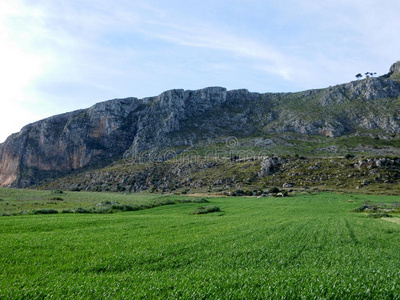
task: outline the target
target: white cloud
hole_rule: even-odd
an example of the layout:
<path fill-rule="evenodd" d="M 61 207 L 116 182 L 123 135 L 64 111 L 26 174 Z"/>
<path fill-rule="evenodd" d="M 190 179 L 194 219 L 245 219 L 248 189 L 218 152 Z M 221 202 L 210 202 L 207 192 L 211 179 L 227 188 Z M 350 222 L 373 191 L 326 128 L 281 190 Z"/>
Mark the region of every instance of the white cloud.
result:
<path fill-rule="evenodd" d="M 165 40 L 170 42 L 189 47 L 195 47 L 223 51 L 231 55 L 237 56 L 248 59 L 259 60 L 263 63 L 268 63 L 272 66 L 269 72 L 282 76 L 287 80 L 288 76 L 284 69 L 291 68 L 285 64 L 287 57 L 272 47 L 255 41 L 246 37 L 237 36 L 228 32 L 224 32 L 217 29 L 200 24 L 196 24 L 192 27 L 179 27 L 166 23 L 160 23 L 157 27 L 161 30 L 144 32 L 149 36 Z"/>
<path fill-rule="evenodd" d="M 204 85 L 224 85 L 231 88 L 245 87 L 258 91 L 290 91 L 327 86 L 354 79 L 356 73 L 365 71 L 386 72 L 392 62 L 399 59 L 400 47 L 396 35 L 400 28 L 397 14 L 400 9 L 400 2 L 392 0 L 381 2 L 375 0 L 351 1 L 340 0 L 268 1 L 255 0 L 213 1 L 150 0 L 146 1 L 118 0 L 47 1 L 3 0 L 0 4 L 0 65 L 0 80 L 4 83 L 1 128 L 8 132 L 12 123 L 18 121 L 13 129 L 45 116 L 91 105 L 99 101 L 117 97 L 132 96 L 142 97 L 154 95 L 170 88 L 200 88 Z"/>
<path fill-rule="evenodd" d="M 2 84 L 1 93 L 0 130 L 0 143 L 12 132 L 17 132 L 22 127 L 28 123 L 38 119 L 41 116 L 31 112 L 24 107 L 26 103 L 33 99 L 27 99 L 26 90 L 33 79 L 34 79 L 41 73 L 43 66 L 43 61 L 41 57 L 37 57 L 21 50 L 19 46 L 12 40 L 12 33 L 6 24 L 6 20 L 9 15 L 18 13 L 18 8 L 15 4 L 11 6 L 10 2 L 2 2 L 0 5 L 0 62 L 1 69 L 0 74 L 0 81 Z"/>

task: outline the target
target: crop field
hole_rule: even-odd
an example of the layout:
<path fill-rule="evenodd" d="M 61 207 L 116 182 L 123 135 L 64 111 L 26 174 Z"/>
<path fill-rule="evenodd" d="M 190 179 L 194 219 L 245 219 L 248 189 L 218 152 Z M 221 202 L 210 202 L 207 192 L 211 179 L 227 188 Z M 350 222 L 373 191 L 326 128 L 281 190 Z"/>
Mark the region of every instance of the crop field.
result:
<path fill-rule="evenodd" d="M 201 202 L 205 200 L 197 197 L 188 197 L 176 195 L 171 196 L 149 193 L 138 193 L 134 194 L 128 193 L 110 193 L 88 192 L 75 192 L 56 190 L 51 191 L 12 189 L 0 188 L 0 216 L 24 215 L 29 214 L 74 213 L 72 212 L 93 213 L 107 213 L 125 210 L 130 210 L 132 211 L 173 204 L 179 202 Z"/>
<path fill-rule="evenodd" d="M 239 299 L 400 299 L 400 225 L 396 213 L 390 218 L 369 218 L 366 212 L 351 212 L 366 203 L 399 203 L 400 197 L 350 194 L 321 193 L 317 194 L 299 194 L 285 198 L 230 197 L 208 198 L 208 204 L 221 210 L 206 214 L 193 214 L 203 203 L 179 203 L 134 211 L 99 214 L 58 213 L 54 214 L 26 214 L 0 217 L 0 299 Z M 65 203 L 76 197 L 86 197 L 95 203 L 116 198 L 121 202 L 130 200 L 129 195 L 99 193 L 88 195 L 71 192 L 63 196 Z M 36 198 L 29 205 L 48 198 L 50 191 L 34 192 Z M 3 191 L 3 201 L 13 205 L 21 196 L 5 196 Z M 148 201 L 161 195 L 143 194 L 141 199 Z M 31 192 L 9 190 L 13 193 Z"/>

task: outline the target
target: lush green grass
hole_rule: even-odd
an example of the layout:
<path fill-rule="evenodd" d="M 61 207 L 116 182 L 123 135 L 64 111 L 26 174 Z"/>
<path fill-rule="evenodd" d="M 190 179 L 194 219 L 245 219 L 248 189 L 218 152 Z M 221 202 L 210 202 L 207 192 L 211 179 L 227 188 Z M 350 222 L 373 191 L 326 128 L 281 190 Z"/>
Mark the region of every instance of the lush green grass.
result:
<path fill-rule="evenodd" d="M 177 196 L 165 196 L 157 194 L 147 193 L 111 193 L 89 192 L 77 192 L 54 190 L 55 191 L 41 190 L 29 190 L 0 188 L 0 216 L 4 215 L 29 214 L 51 209 L 60 212 L 67 210 L 74 211 L 80 208 L 87 210 L 90 209 L 94 211 L 98 211 L 106 206 L 121 206 L 123 205 L 139 209 L 171 204 L 181 201 L 199 201 L 197 197 Z"/>
<path fill-rule="evenodd" d="M 400 225 L 386 220 L 367 218 L 365 214 L 350 212 L 367 201 L 388 203 L 398 201 L 399 197 L 323 193 L 315 195 L 299 195 L 288 198 L 210 198 L 210 204 L 217 206 L 223 211 L 204 215 L 191 214 L 200 204 L 186 203 L 159 207 L 141 211 L 101 215 L 85 214 L 29 215 L 0 218 L 0 299 L 40 299 L 47 298 L 90 299 L 171 298 L 194 299 L 311 299 L 400 299 Z"/>

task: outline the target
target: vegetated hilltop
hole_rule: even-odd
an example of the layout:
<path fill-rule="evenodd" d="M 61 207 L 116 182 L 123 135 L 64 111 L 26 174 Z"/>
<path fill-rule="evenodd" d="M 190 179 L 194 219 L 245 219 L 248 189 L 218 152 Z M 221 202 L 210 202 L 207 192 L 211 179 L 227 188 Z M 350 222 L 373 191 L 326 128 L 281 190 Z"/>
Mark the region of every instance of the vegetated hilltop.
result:
<path fill-rule="evenodd" d="M 400 62 L 396 62 L 386 76 L 369 78 L 327 88 L 293 93 L 253 93 L 246 90 L 229 91 L 221 87 L 211 87 L 195 91 L 175 90 L 167 91 L 156 97 L 140 99 L 133 98 L 117 99 L 99 103 L 89 108 L 51 117 L 25 126 L 20 132 L 12 135 L 0 146 L 0 186 L 27 187 L 57 177 L 88 169 L 97 169 L 123 158 L 131 163 L 162 161 L 175 157 L 194 153 L 199 156 L 235 156 L 238 151 L 242 157 L 244 151 L 255 153 L 260 157 L 270 154 L 289 154 L 302 153 L 314 156 L 343 155 L 348 152 L 358 154 L 397 155 L 399 150 L 398 141 L 400 130 L 400 83 L 396 81 L 400 75 Z"/>

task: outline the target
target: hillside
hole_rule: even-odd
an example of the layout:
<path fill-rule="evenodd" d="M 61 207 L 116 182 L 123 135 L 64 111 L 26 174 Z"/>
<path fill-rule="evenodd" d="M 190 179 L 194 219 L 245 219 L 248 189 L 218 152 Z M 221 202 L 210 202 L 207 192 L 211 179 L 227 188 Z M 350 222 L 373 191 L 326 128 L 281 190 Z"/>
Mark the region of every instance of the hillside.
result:
<path fill-rule="evenodd" d="M 259 171 L 262 158 L 268 155 L 303 155 L 316 157 L 343 156 L 348 153 L 355 155 L 383 156 L 399 154 L 400 120 L 400 85 L 397 81 L 400 71 L 400 61 L 391 67 L 387 75 L 376 78 L 372 77 L 323 89 L 305 91 L 296 93 L 255 93 L 244 90 L 229 91 L 221 87 L 211 87 L 195 91 L 179 90 L 167 91 L 156 97 L 116 99 L 96 104 L 90 108 L 62 114 L 27 125 L 18 133 L 11 135 L 0 147 L 0 186 L 26 187 L 51 181 L 55 178 L 87 171 L 94 172 L 110 164 L 122 166 L 127 164 L 136 168 L 146 168 L 146 164 L 165 161 L 179 157 L 211 158 L 258 157 L 258 165 L 253 168 Z M 152 185 L 147 183 L 139 189 L 150 189 Z"/>

